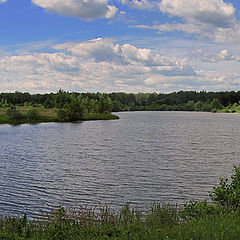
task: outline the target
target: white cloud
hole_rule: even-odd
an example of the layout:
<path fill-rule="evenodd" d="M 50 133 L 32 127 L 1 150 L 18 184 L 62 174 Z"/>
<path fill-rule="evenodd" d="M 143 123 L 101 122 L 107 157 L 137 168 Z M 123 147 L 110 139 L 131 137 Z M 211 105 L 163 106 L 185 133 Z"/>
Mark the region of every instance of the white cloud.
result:
<path fill-rule="evenodd" d="M 232 4 L 224 2 L 223 0 L 162 0 L 159 4 L 159 8 L 163 13 L 167 14 L 171 17 L 178 17 L 181 19 L 178 21 L 173 23 L 157 24 L 152 26 L 144 25 L 139 25 L 135 27 L 142 28 L 147 28 L 156 30 L 160 33 L 165 32 L 172 32 L 177 31 L 184 32 L 187 34 L 191 34 L 195 35 L 200 38 L 208 38 L 216 42 L 235 41 L 239 41 L 240 37 L 240 24 L 237 20 L 235 16 L 236 11 Z"/>
<path fill-rule="evenodd" d="M 1 3 L 7 2 L 7 0 L 0 0 L 0 4 Z"/>
<path fill-rule="evenodd" d="M 182 90 L 221 90 L 238 89 L 240 86 L 240 73 L 232 73 L 221 71 L 223 68 L 218 71 L 195 70 L 189 60 L 185 58 L 167 57 L 155 52 L 148 48 L 138 48 L 130 44 L 116 44 L 113 39 L 95 39 L 84 42 L 67 42 L 53 46 L 52 53 L 35 53 L 21 54 L 14 56 L 0 56 L 0 91 L 12 91 L 47 92 L 56 91 L 60 88 L 70 91 L 110 92 L 115 91 L 138 92 L 165 92 Z M 210 56 L 224 62 L 229 61 L 235 56 L 226 50 L 224 50 Z"/>
<path fill-rule="evenodd" d="M 199 83 L 201 87 L 199 88 L 203 89 L 207 89 L 211 91 L 224 91 L 235 90 L 239 89 L 240 85 L 240 74 L 236 73 L 217 72 L 213 71 L 206 71 L 202 70 L 197 72 L 197 80 Z"/>
<path fill-rule="evenodd" d="M 158 54 L 153 53 L 151 49 L 143 48 L 136 48 L 135 46 L 128 44 L 118 45 L 120 44 L 114 44 L 114 39 L 103 39 L 99 38 L 85 42 L 77 43 L 70 42 L 61 44 L 54 46 L 54 49 L 63 51 L 70 52 L 75 56 L 91 59 L 96 62 L 106 62 L 114 64 L 129 65 L 135 66 L 148 67 L 152 71 L 160 73 L 164 75 L 179 75 L 183 76 L 195 74 L 191 64 L 185 59 L 179 59 L 172 57 L 168 57 L 162 56 Z"/>
<path fill-rule="evenodd" d="M 240 23 L 236 23 L 231 26 L 232 27 L 224 28 L 216 28 L 208 24 L 198 23 L 193 23 L 187 22 L 189 23 L 177 23 L 169 24 L 169 23 L 157 25 L 150 26 L 146 25 L 136 25 L 135 27 L 139 28 L 143 28 L 156 30 L 160 33 L 165 32 L 174 32 L 178 31 L 188 33 L 186 34 L 191 34 L 195 35 L 199 38 L 203 39 L 204 38 L 208 38 L 214 41 L 215 42 L 238 41 L 240 40 Z"/>
<path fill-rule="evenodd" d="M 121 0 L 121 3 L 129 6 L 130 7 L 139 9 L 143 10 L 148 9 L 152 9 L 156 7 L 157 7 L 158 2 L 156 1 L 140 0 Z"/>
<path fill-rule="evenodd" d="M 191 78 L 197 76 L 191 64 L 185 59 L 172 58 L 153 53 L 152 50 L 145 48 L 138 48 L 129 44 L 118 45 L 111 39 L 96 39 L 94 40 L 77 43 L 67 42 L 52 47 L 58 52 L 52 53 L 39 53 L 23 55 L 0 57 L 0 82 L 1 90 L 13 91 L 15 90 L 35 92 L 37 91 L 44 92 L 55 91 L 61 88 L 71 91 L 75 90 L 80 91 L 102 91 L 106 92 L 115 91 L 155 91 L 152 88 L 157 85 L 150 86 L 148 79 L 156 79 L 163 84 L 159 91 L 163 91 L 166 86 L 166 81 L 170 81 L 177 78 Z"/>
<path fill-rule="evenodd" d="M 231 61 L 240 62 L 240 57 L 234 55 L 226 49 L 224 49 L 219 52 L 215 54 L 210 54 L 208 51 L 200 49 L 196 49 L 192 51 L 191 51 L 189 55 L 190 57 L 195 58 L 200 58 L 201 60 L 202 61 L 208 63 L 218 63 L 224 61 Z"/>
<path fill-rule="evenodd" d="M 118 10 L 115 6 L 111 5 L 108 4 L 108 0 L 32 0 L 33 3 L 47 10 L 47 11 L 59 14 L 65 16 L 77 17 L 86 20 L 91 20 L 101 18 L 113 18 Z"/>
<path fill-rule="evenodd" d="M 191 22 L 198 22 L 203 23 L 217 27 L 223 27 L 221 28 L 229 27 L 235 20 L 235 11 L 234 7 L 230 4 L 226 3 L 222 0 L 167 0 L 163 0 L 159 3 L 159 7 L 162 12 L 175 16 L 181 17 L 186 19 Z"/>

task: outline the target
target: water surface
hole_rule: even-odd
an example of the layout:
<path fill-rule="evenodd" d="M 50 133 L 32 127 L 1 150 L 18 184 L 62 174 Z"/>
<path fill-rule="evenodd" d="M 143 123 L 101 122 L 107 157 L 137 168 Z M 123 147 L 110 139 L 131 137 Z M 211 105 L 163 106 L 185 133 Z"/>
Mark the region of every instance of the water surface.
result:
<path fill-rule="evenodd" d="M 26 124 L 18 126 L 0 125 L 0 215 L 19 215 L 24 213 L 33 216 L 41 211 L 46 212 L 60 205 L 73 208 L 77 208 L 82 205 L 96 206 L 105 203 L 116 209 L 128 201 L 137 206 L 145 206 L 154 201 L 170 202 L 180 204 L 188 200 L 208 198 L 208 190 L 219 183 L 219 176 L 230 176 L 234 164 L 239 164 L 240 148 L 240 114 L 220 114 L 189 112 L 119 112 L 120 120 L 104 121 L 94 121 L 75 123 L 46 123 L 35 125 Z"/>

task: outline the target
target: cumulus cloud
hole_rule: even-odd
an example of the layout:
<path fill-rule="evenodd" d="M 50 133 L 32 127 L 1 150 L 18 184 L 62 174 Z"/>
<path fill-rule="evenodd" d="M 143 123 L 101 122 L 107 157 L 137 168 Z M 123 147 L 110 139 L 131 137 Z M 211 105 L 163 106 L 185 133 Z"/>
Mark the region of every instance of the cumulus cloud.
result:
<path fill-rule="evenodd" d="M 109 0 L 53 0 L 32 0 L 33 3 L 47 10 L 47 11 L 59 14 L 65 16 L 77 17 L 86 20 L 91 20 L 101 18 L 113 18 L 118 10 L 115 6 L 108 4 Z"/>
<path fill-rule="evenodd" d="M 118 91 L 127 91 L 131 92 L 144 91 L 157 91 L 152 88 L 159 86 L 159 91 L 163 91 L 168 86 L 166 82 L 173 84 L 178 80 L 183 79 L 194 78 L 196 74 L 192 66 L 186 58 L 181 59 L 173 57 L 168 57 L 153 53 L 151 49 L 143 48 L 138 48 L 130 44 L 116 44 L 113 39 L 97 39 L 89 41 L 75 43 L 67 42 L 53 46 L 56 52 L 50 53 L 39 53 L 0 57 L 0 82 L 1 88 L 10 91 L 18 90 L 36 92 L 57 91 L 59 87 L 71 91 L 101 91 L 105 92 Z M 151 79 L 154 79 L 155 83 Z"/>
<path fill-rule="evenodd" d="M 95 39 L 83 42 L 67 42 L 52 46 L 51 53 L 44 52 L 38 53 L 19 54 L 14 56 L 0 56 L 0 81 L 1 91 L 12 91 L 47 92 L 56 91 L 60 88 L 70 91 L 110 92 L 115 91 L 138 92 L 152 92 L 157 91 L 161 92 L 178 91 L 179 89 L 188 90 L 215 90 L 236 89 L 240 87 L 240 74 L 211 71 L 195 70 L 188 59 L 165 56 L 155 52 L 148 48 L 139 48 L 131 44 L 118 44 L 112 39 Z M 220 61 L 227 61 L 233 59 L 235 56 L 226 50 L 224 50 L 214 55 Z"/>
<path fill-rule="evenodd" d="M 160 24 L 156 24 L 152 26 L 144 25 L 140 25 L 135 27 L 144 28 L 155 29 L 160 33 L 164 32 L 168 32 L 179 31 L 198 36 L 200 38 L 208 38 L 216 42 L 234 41 L 240 39 L 240 24 L 237 20 L 235 16 L 236 11 L 232 4 L 224 2 L 223 0 L 163 0 L 158 4 L 159 8 L 163 13 L 167 14 L 171 17 L 179 17 L 180 21 L 172 23 Z"/>
<path fill-rule="evenodd" d="M 129 6 L 130 7 L 139 9 L 143 10 L 148 9 L 152 9 L 156 7 L 157 7 L 158 2 L 156 1 L 140 0 L 121 0 L 121 3 Z"/>
<path fill-rule="evenodd" d="M 189 53 L 189 56 L 193 58 L 200 58 L 201 60 L 202 61 L 208 63 L 218 63 L 222 61 L 231 61 L 240 62 L 240 57 L 236 56 L 232 53 L 227 50 L 228 49 L 223 49 L 223 50 L 219 52 L 214 54 L 210 54 L 208 51 L 201 49 L 195 49 Z"/>
<path fill-rule="evenodd" d="M 99 38 L 85 42 L 77 43 L 70 42 L 61 44 L 54 46 L 54 49 L 69 52 L 74 56 L 85 58 L 92 59 L 96 62 L 105 62 L 118 64 L 125 65 L 129 65 L 143 67 L 148 67 L 150 71 L 160 73 L 164 75 L 180 75 L 182 76 L 193 75 L 195 74 L 191 64 L 189 63 L 187 59 L 179 59 L 172 57 L 166 57 L 159 54 L 153 53 L 151 49 L 143 48 L 137 48 L 130 44 L 122 44 L 124 45 L 114 44 L 114 39 L 103 39 Z"/>
<path fill-rule="evenodd" d="M 7 0 L 0 0 L 0 4 L 1 3 L 7 2 Z"/>
<path fill-rule="evenodd" d="M 223 28 L 231 26 L 235 19 L 235 9 L 230 3 L 226 3 L 222 0 L 200 0 L 202 1 L 196 0 L 162 0 L 159 4 L 160 10 L 164 13 L 170 14 L 170 15 L 184 18 L 192 22 L 199 22 L 212 25 L 216 27 L 223 27 Z"/>
<path fill-rule="evenodd" d="M 201 85 L 200 89 L 206 89 L 214 91 L 221 91 L 219 90 L 225 91 L 229 91 L 230 89 L 235 90 L 239 89 L 240 85 L 240 74 L 236 73 L 218 72 L 213 71 L 209 71 L 199 70 L 201 71 L 197 71 L 197 82 L 199 82 L 200 87 Z"/>

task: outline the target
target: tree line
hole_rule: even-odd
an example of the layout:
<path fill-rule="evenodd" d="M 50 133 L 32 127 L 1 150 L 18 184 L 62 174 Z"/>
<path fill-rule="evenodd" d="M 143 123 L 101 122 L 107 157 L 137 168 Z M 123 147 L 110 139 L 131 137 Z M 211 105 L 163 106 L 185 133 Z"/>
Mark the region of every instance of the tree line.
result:
<path fill-rule="evenodd" d="M 88 93 L 68 92 L 60 89 L 57 93 L 39 94 L 31 94 L 27 92 L 22 93 L 17 91 L 13 93 L 0 93 L 0 107 L 6 107 L 11 105 L 17 105 L 24 106 L 22 105 L 34 106 L 41 105 L 47 108 L 54 108 L 54 107 L 65 110 L 60 113 L 61 117 L 71 118 L 70 109 L 76 109 L 72 111 L 92 113 L 91 112 L 105 113 L 103 112 L 134 111 L 148 110 L 155 111 L 214 111 L 234 104 L 235 103 L 239 103 L 240 99 L 240 91 L 209 92 L 205 91 L 183 91 L 168 93 L 126 93 L 122 92 L 104 93 Z"/>

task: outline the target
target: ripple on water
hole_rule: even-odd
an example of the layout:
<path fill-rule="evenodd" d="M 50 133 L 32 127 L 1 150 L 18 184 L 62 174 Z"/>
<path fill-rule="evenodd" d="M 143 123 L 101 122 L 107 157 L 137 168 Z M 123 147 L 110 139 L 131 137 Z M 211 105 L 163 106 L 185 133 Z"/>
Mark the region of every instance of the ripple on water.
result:
<path fill-rule="evenodd" d="M 19 215 L 26 213 L 30 216 L 36 216 L 41 212 L 48 212 L 60 205 L 68 207 L 77 208 L 84 205 L 95 206 L 106 203 L 117 209 L 126 202 L 130 202 L 136 206 L 145 206 L 154 201 L 172 202 L 180 204 L 193 198 L 200 199 L 208 197 L 208 191 L 219 182 L 219 177 L 228 176 L 232 173 L 233 165 L 238 164 L 240 132 L 240 120 L 239 115 L 177 112 L 119 112 L 120 120 L 116 121 L 108 121 L 84 122 L 76 124 L 66 123 L 47 123 L 43 124 L 14 126 L 0 125 L 0 214 L 4 215 L 9 214 Z"/>

